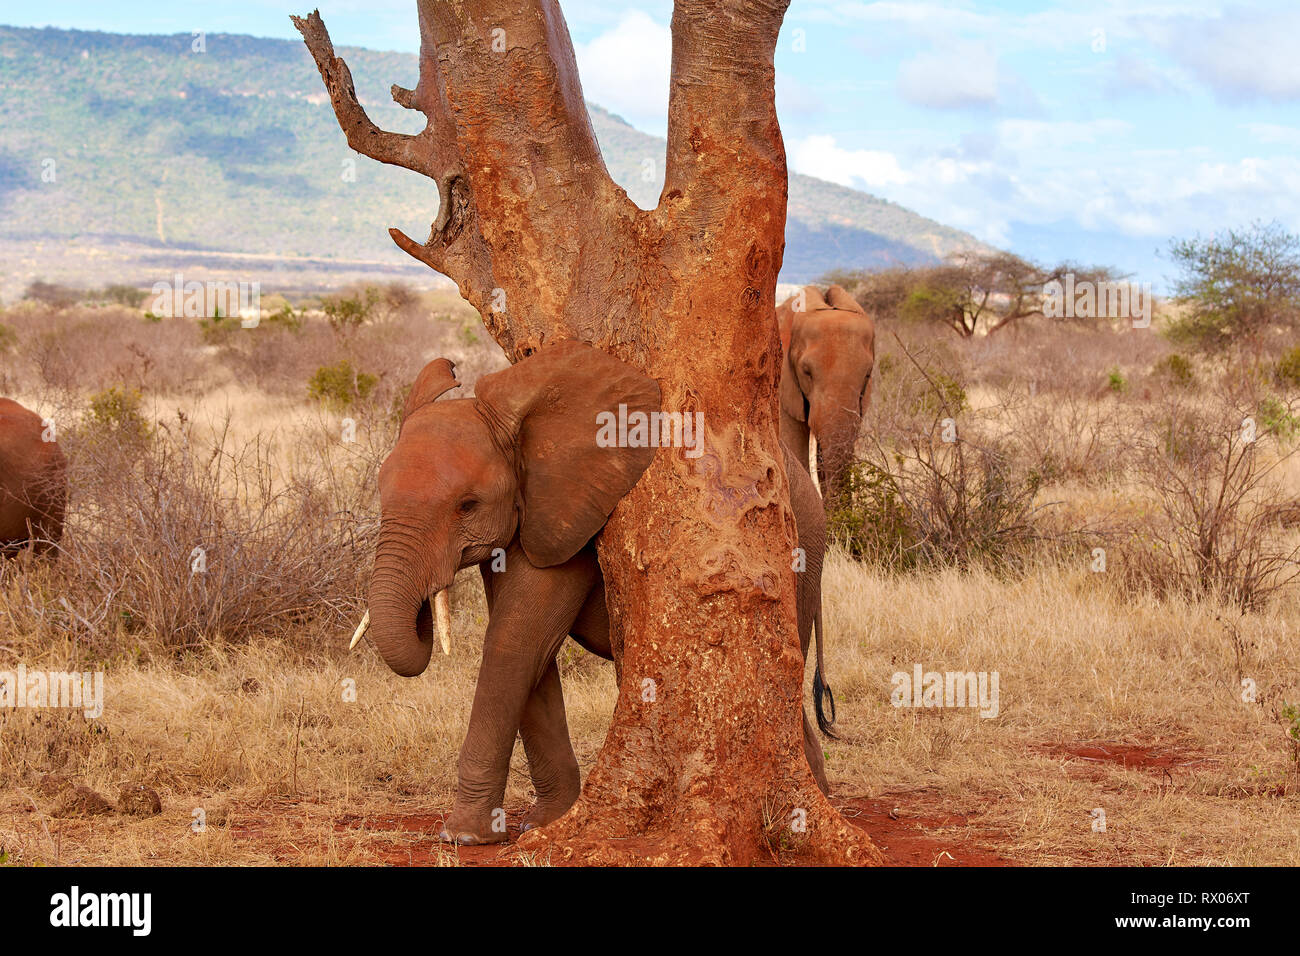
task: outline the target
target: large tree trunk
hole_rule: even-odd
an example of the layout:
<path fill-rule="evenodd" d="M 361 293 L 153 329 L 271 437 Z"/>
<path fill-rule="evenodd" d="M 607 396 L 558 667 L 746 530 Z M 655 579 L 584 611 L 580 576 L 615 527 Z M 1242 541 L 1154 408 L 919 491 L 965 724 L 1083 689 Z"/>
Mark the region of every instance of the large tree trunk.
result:
<path fill-rule="evenodd" d="M 396 101 L 428 115 L 428 128 L 414 137 L 381 132 L 367 119 L 317 14 L 297 22 L 321 71 L 352 148 L 437 179 L 442 204 L 427 243 L 392 232 L 401 248 L 454 279 L 513 362 L 546 342 L 579 338 L 622 358 L 660 381 L 665 410 L 704 413 L 704 455 L 689 459 L 681 448 L 664 450 L 610 519 L 599 546 L 622 681 L 612 726 L 578 803 L 564 818 L 521 839 L 526 849 L 551 849 L 555 862 L 751 863 L 780 845 L 820 862 L 877 862 L 880 854 L 820 795 L 802 749 L 802 662 L 794 613 L 793 522 L 777 435 L 778 340 L 774 312 L 775 284 L 783 251 L 787 168 L 773 100 L 773 51 L 787 0 L 677 0 L 673 21 L 673 58 L 666 182 L 658 209 L 642 212 L 608 176 L 587 116 L 566 25 L 555 0 L 418 0 L 422 41 L 420 83 L 414 92 L 393 87 Z"/>

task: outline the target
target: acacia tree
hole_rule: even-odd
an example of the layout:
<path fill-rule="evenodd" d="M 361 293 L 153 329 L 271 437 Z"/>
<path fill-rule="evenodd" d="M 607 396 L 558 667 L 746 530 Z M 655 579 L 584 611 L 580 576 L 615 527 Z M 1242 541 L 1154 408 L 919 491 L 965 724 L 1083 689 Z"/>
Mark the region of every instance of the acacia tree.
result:
<path fill-rule="evenodd" d="M 1085 268 L 1066 262 L 1047 268 L 1005 251 L 957 253 L 941 264 L 914 268 L 901 267 L 875 272 L 837 270 L 826 275 L 821 281 L 838 283 L 849 289 L 871 316 L 939 322 L 968 339 L 983 331 L 993 334 L 1032 318 L 1043 317 L 1044 295 L 1048 283 L 1063 282 L 1069 273 L 1077 283 L 1109 281 L 1113 278 L 1109 270 L 1098 267 Z"/>
<path fill-rule="evenodd" d="M 1170 241 L 1170 256 L 1183 272 L 1174 282 L 1174 292 L 1187 311 L 1171 328 L 1175 339 L 1213 350 L 1244 341 L 1258 354 L 1260 343 L 1270 326 L 1293 326 L 1300 323 L 1300 236 L 1287 232 L 1277 221 L 1266 223 L 1255 222 L 1246 230 L 1229 230 L 1217 236 Z"/>
<path fill-rule="evenodd" d="M 428 117 L 424 131 L 411 136 L 382 131 L 368 118 L 318 13 L 295 20 L 327 86 L 336 115 L 352 149 L 437 181 L 441 206 L 424 243 L 390 229 L 400 248 L 454 280 L 512 362 L 551 342 L 572 338 L 592 343 L 659 381 L 665 410 L 704 413 L 704 454 L 688 459 L 682 449 L 661 449 L 635 489 L 617 507 L 598 542 L 622 683 L 611 727 L 578 801 L 566 816 L 519 841 L 527 850 L 550 850 L 556 862 L 748 863 L 766 854 L 772 837 L 820 862 L 879 862 L 879 854 L 863 833 L 845 822 L 815 787 L 801 744 L 802 663 L 794 615 L 793 524 L 776 427 L 779 343 L 774 316 L 775 284 L 783 253 L 787 173 L 774 102 L 773 51 L 788 0 L 677 0 L 672 21 L 673 51 L 665 186 L 656 210 L 640 210 L 608 176 L 587 114 L 566 24 L 556 0 L 417 0 L 421 35 L 420 76 L 415 90 L 393 86 L 393 100 Z"/>

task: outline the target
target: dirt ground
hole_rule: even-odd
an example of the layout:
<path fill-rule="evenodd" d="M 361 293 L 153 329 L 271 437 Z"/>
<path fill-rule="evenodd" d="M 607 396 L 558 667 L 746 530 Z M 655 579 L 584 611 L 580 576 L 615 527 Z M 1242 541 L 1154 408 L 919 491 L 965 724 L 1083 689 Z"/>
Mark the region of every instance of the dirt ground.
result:
<path fill-rule="evenodd" d="M 219 839 L 249 864 L 316 865 L 324 862 L 384 866 L 477 866 L 524 865 L 551 862 L 531 859 L 513 848 L 526 807 L 507 812 L 509 842 L 506 846 L 458 847 L 444 845 L 435 840 L 445 812 L 413 806 L 400 811 L 346 812 L 341 807 L 305 801 L 280 800 L 251 805 L 231 805 Z M 855 825 L 865 829 L 893 866 L 1015 866 L 1006 835 L 984 827 L 975 813 L 949 813 L 932 794 L 888 793 L 878 797 L 836 797 L 832 804 Z M 44 821 L 35 806 L 7 809 L 11 827 L 45 831 L 58 847 L 89 849 L 123 827 L 150 828 L 154 833 L 133 832 L 131 838 L 166 843 L 169 838 L 203 840 L 205 835 L 187 832 L 187 820 L 169 814 L 152 821 L 123 823 L 108 816 Z M 779 858 L 774 849 L 772 864 L 799 861 Z M 67 864 L 93 861 L 84 859 L 64 859 Z"/>
<path fill-rule="evenodd" d="M 198 828 L 194 812 L 171 800 L 161 814 L 143 819 L 116 813 L 109 807 L 84 807 L 68 816 L 56 808 L 54 818 L 39 806 L 45 801 L 26 793 L 9 793 L 0 803 L 1 831 L 48 845 L 51 861 L 69 865 L 92 864 L 135 846 L 137 864 L 174 864 L 454 866 L 549 865 L 557 861 L 535 858 L 513 847 L 526 806 L 507 809 L 508 842 L 505 846 L 456 847 L 436 841 L 446 811 L 417 798 L 346 800 L 272 798 L 223 802 Z M 1015 797 L 971 792 L 955 797 L 926 787 L 885 791 L 874 795 L 836 792 L 831 803 L 851 822 L 866 831 L 892 866 L 998 867 L 1034 864 L 1087 865 L 1161 862 L 1106 829 L 1090 829 L 1091 836 L 1067 846 L 1049 847 L 1033 840 L 1028 824 L 1017 831 L 1008 824 L 1018 813 Z M 1120 804 L 1144 796 L 1158 801 L 1189 793 L 1199 773 L 1216 766 L 1216 757 L 1164 745 L 1108 741 L 1057 741 L 1029 745 L 1024 756 L 1039 779 L 1020 777 L 1017 784 L 1026 789 L 1051 787 L 1057 775 Z M 1278 811 L 1295 802 L 1285 782 L 1264 793 L 1240 794 L 1276 804 Z M 73 786 L 61 778 L 42 778 L 34 789 L 44 797 Z M 798 857 L 773 846 L 771 865 L 799 865 Z M 1090 816 L 1080 807 L 1080 821 Z"/>
<path fill-rule="evenodd" d="M 1300 863 L 1300 791 L 1276 704 L 1295 697 L 1297 608 L 1284 602 L 1239 621 L 1248 640 L 1239 664 L 1258 682 L 1259 699 L 1246 704 L 1237 686 L 1235 649 L 1214 606 L 1134 601 L 1097 590 L 1086 570 L 1072 578 L 1053 566 L 1015 579 L 957 572 L 903 577 L 879 575 L 836 553 L 827 567 L 827 674 L 838 699 L 837 739 L 824 741 L 834 805 L 898 866 L 1133 865 L 1282 865 Z M 174 658 L 119 660 L 108 670 L 105 716 L 93 724 L 72 713 L 0 711 L 0 751 L 7 782 L 0 790 L 0 862 L 24 865 L 551 865 L 510 847 L 456 848 L 435 841 L 454 796 L 456 759 L 472 699 L 485 611 L 475 579 L 466 575 L 453 596 L 457 634 L 466 639 L 417 681 L 395 677 L 368 646 L 347 654 L 347 629 L 322 633 L 310 648 L 270 640 Z M 1001 677 L 1000 713 L 986 720 L 972 710 L 891 707 L 890 673 L 910 671 L 914 661 L 938 669 L 999 670 Z M 584 774 L 602 745 L 615 695 L 611 666 L 571 646 L 560 657 L 571 735 Z M 521 747 L 516 749 L 504 804 L 511 843 L 533 796 Z M 142 786 L 159 795 L 160 812 L 140 817 L 122 812 L 124 801 Z M 772 838 L 771 864 L 799 865 L 797 848 Z M 68 659 L 72 649 L 54 644 L 45 651 L 49 667 Z"/>

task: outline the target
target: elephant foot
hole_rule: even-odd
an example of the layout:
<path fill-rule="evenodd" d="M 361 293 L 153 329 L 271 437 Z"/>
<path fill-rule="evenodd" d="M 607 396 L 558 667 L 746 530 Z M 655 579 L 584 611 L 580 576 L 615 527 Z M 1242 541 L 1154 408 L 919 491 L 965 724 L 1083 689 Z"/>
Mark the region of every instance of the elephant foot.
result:
<path fill-rule="evenodd" d="M 438 838 L 440 842 L 469 846 L 487 845 L 506 842 L 508 835 L 501 833 L 491 833 L 483 835 L 465 831 L 450 832 L 445 827 L 439 831 Z"/>
<path fill-rule="evenodd" d="M 499 816 L 501 829 L 494 829 L 492 815 L 485 816 L 476 821 L 472 816 L 453 811 L 444 820 L 438 835 L 439 842 L 471 846 L 494 844 L 506 842 L 509 836 L 504 828 L 504 816 Z"/>
<path fill-rule="evenodd" d="M 550 823 L 564 815 L 577 799 L 576 791 L 572 798 L 566 800 L 546 801 L 538 801 L 524 818 L 521 828 L 521 832 L 526 832 L 530 830 Z"/>

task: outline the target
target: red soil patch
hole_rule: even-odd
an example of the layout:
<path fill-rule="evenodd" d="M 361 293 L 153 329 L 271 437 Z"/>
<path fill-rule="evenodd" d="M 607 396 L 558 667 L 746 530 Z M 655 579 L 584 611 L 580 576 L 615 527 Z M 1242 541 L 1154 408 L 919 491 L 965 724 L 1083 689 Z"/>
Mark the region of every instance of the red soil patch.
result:
<path fill-rule="evenodd" d="M 1038 745 L 1034 748 L 1059 758 L 1096 764 L 1112 764 L 1132 769 L 1164 773 L 1179 769 L 1188 769 L 1213 763 L 1212 758 L 1171 747 L 1147 746 L 1109 742 L 1080 743 L 1046 743 Z"/>
<path fill-rule="evenodd" d="M 267 849 L 277 861 L 292 864 L 314 842 L 323 843 L 329 832 L 351 836 L 348 844 L 363 865 L 424 866 L 453 862 L 469 866 L 502 866 L 517 862 L 513 854 L 504 851 L 518 839 L 523 810 L 507 813 L 509 844 L 471 847 L 448 845 L 435 841 L 445 815 L 440 812 L 349 814 L 313 827 L 304 818 L 302 831 L 287 839 L 285 828 L 292 809 L 286 805 L 285 812 L 272 817 L 240 813 L 230 831 L 237 840 L 271 845 Z M 865 830 L 892 866 L 1009 866 L 1015 863 L 995 849 L 1001 835 L 973 824 L 968 814 L 946 813 L 931 801 L 918 801 L 918 792 L 875 797 L 836 798 L 832 802 L 852 824 Z"/>
<path fill-rule="evenodd" d="M 338 832 L 363 830 L 377 833 L 373 846 L 375 854 L 372 864 L 402 866 L 436 865 L 443 857 L 467 866 L 506 865 L 511 861 L 499 859 L 504 845 L 464 846 L 440 843 L 436 838 L 442 827 L 446 814 L 437 812 L 425 814 L 387 814 L 360 816 L 352 815 L 341 817 L 333 828 Z M 507 846 L 518 839 L 524 811 L 507 812 Z M 414 839 L 386 839 L 382 836 L 390 833 L 412 834 Z"/>
<path fill-rule="evenodd" d="M 348 845 L 360 855 L 359 865 L 428 866 L 450 863 L 473 866 L 507 865 L 511 861 L 498 859 L 503 848 L 518 839 L 523 810 L 507 813 L 508 843 L 480 846 L 461 846 L 442 843 L 436 839 L 446 814 L 441 812 L 346 814 L 334 820 L 301 818 L 301 827 L 295 828 L 292 821 L 293 802 L 287 800 L 275 815 L 267 815 L 260 806 L 255 813 L 241 807 L 229 829 L 235 840 L 264 846 L 277 862 L 293 865 L 309 850 L 322 850 L 330 833 L 347 834 L 356 840 Z"/>
<path fill-rule="evenodd" d="M 944 813 L 936 807 L 923 808 L 914 805 L 915 793 L 892 797 L 888 794 L 873 799 L 863 798 L 833 799 L 832 802 L 851 823 L 866 831 L 891 866 L 933 866 L 937 867 L 1014 866 L 1015 862 L 999 853 L 993 845 L 1000 837 L 995 831 L 978 828 L 966 814 Z"/>

